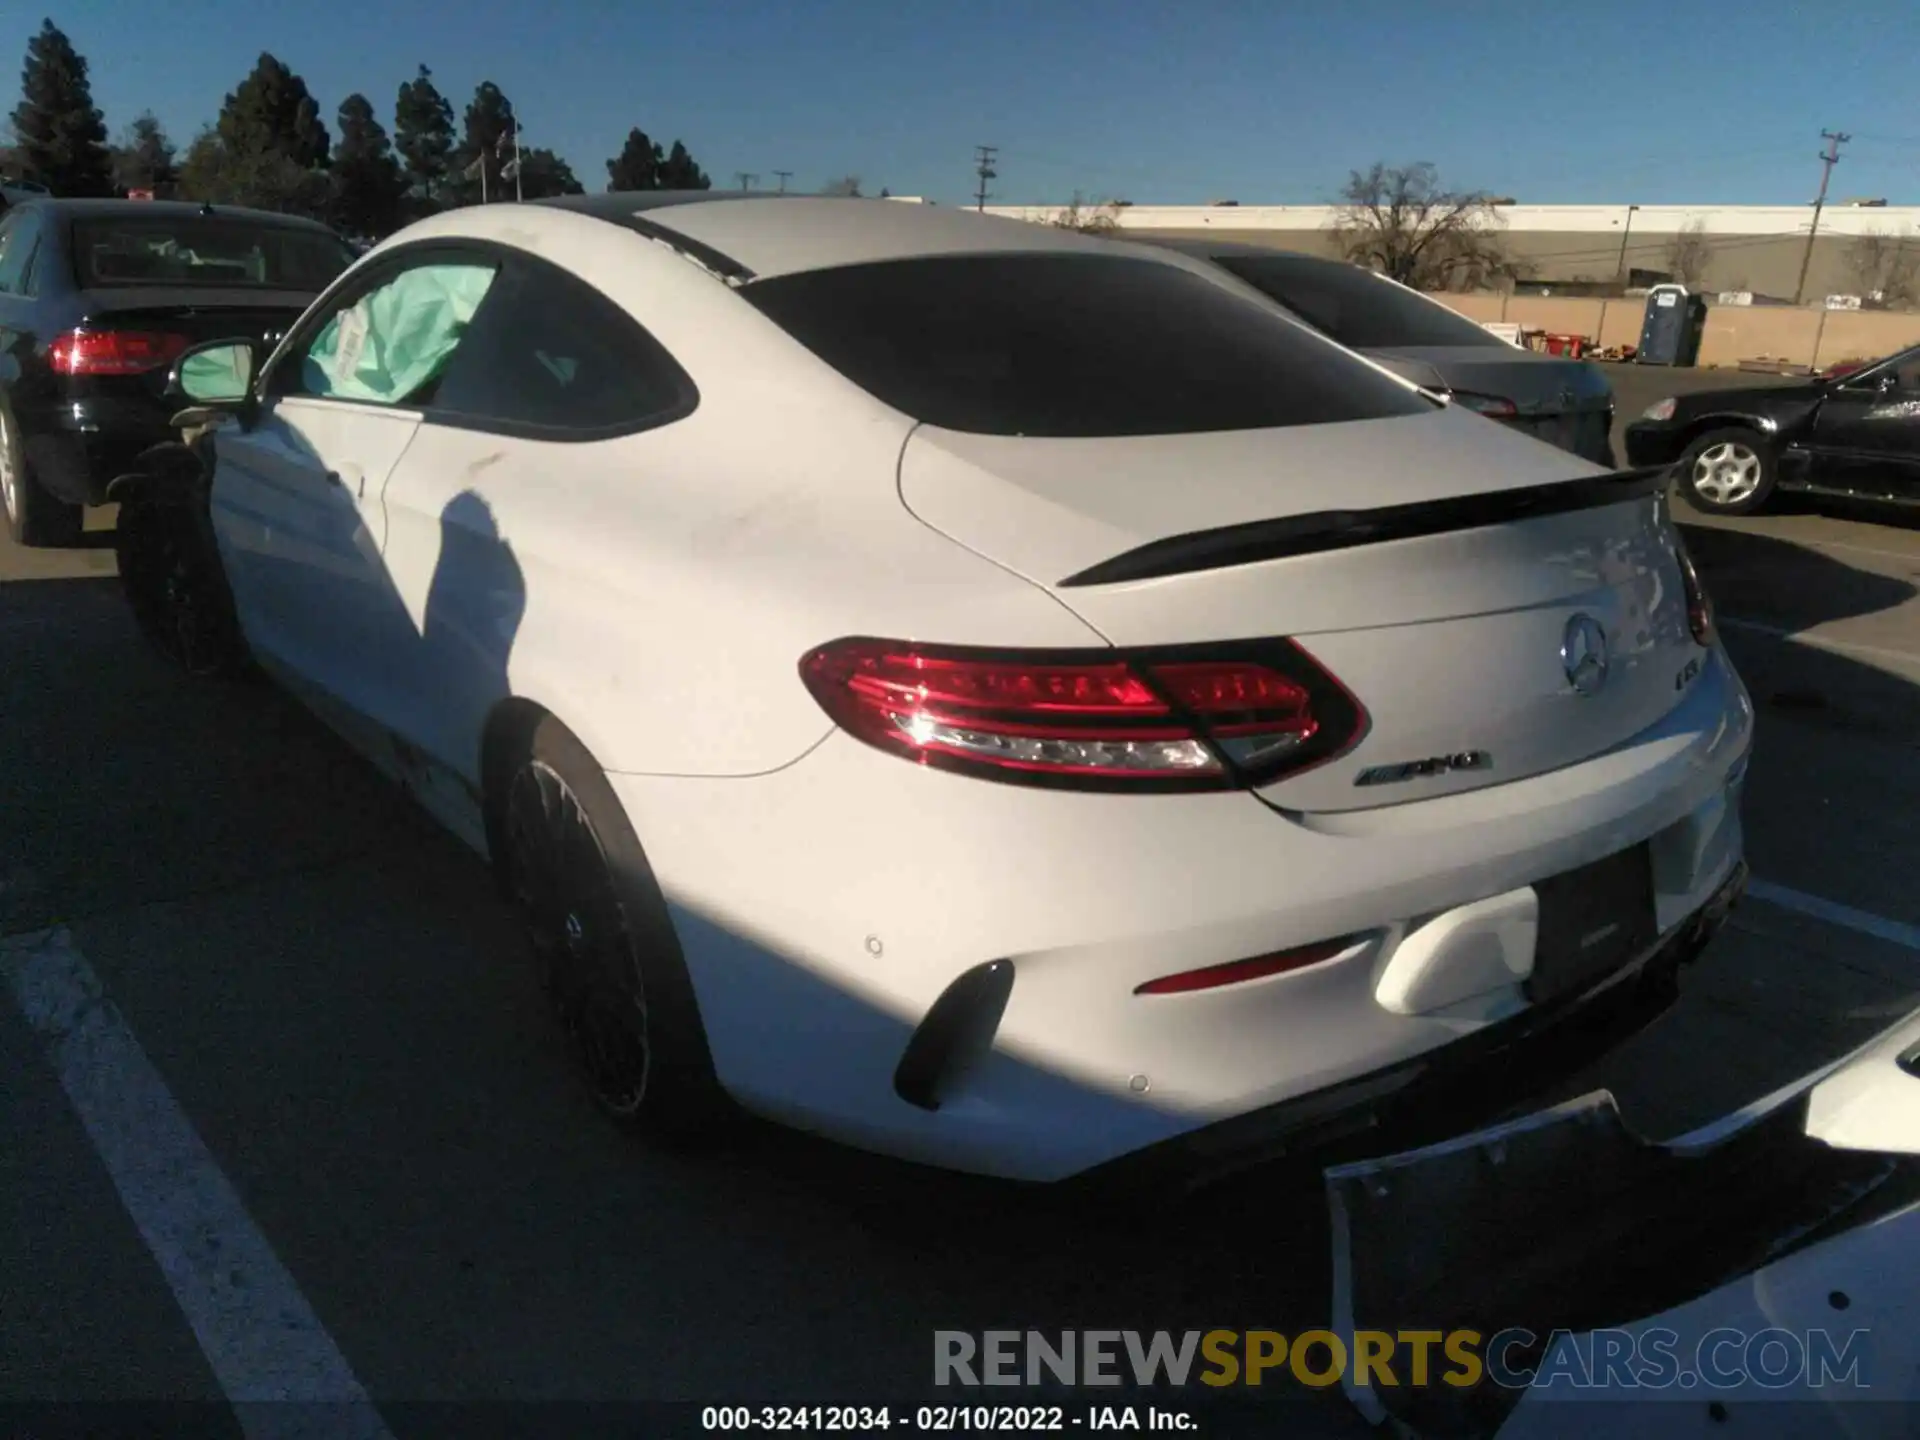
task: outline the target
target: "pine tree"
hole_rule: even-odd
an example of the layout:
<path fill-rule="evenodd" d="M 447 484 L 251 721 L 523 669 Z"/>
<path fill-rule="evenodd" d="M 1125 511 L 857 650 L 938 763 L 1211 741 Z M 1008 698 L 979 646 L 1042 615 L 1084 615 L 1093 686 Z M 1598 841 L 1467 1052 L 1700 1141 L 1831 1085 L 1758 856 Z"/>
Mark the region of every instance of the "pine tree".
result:
<path fill-rule="evenodd" d="M 703 190 L 711 188 L 711 180 L 693 159 L 684 144 L 676 138 L 669 153 L 663 154 L 661 146 L 649 138 L 645 132 L 635 128 L 630 131 L 620 155 L 607 162 L 609 192 L 649 190 Z"/>
<path fill-rule="evenodd" d="M 450 156 L 454 143 L 453 106 L 432 82 L 430 69 L 420 64 L 416 78 L 398 88 L 392 144 L 400 156 L 412 209 L 421 214 L 438 207 L 446 191 Z"/>
<path fill-rule="evenodd" d="M 111 162 L 103 116 L 92 100 L 87 62 L 75 51 L 68 37 L 48 18 L 28 44 L 22 76 L 23 99 L 11 115 L 22 168 L 56 195 L 80 197 L 108 196 L 113 193 Z"/>
<path fill-rule="evenodd" d="M 620 155 L 606 162 L 609 179 L 607 188 L 609 192 L 645 191 L 661 188 L 660 173 L 663 162 L 660 147 L 638 128 L 630 129 Z"/>
<path fill-rule="evenodd" d="M 515 119 L 512 104 L 493 81 L 485 81 L 478 85 L 463 117 L 463 139 L 453 154 L 447 191 L 454 204 L 478 203 L 483 196 L 492 201 L 514 198 L 511 180 L 500 182 L 500 170 L 510 152 Z"/>
<path fill-rule="evenodd" d="M 385 127 L 380 124 L 367 97 L 355 93 L 342 102 L 337 117 L 339 139 L 334 148 L 331 171 L 333 189 L 330 219 L 335 226 L 351 235 L 380 239 L 399 226 L 400 207 L 407 188 L 405 177 L 393 153 Z"/>
<path fill-rule="evenodd" d="M 232 152 L 242 155 L 277 155 L 306 171 L 325 166 L 329 156 L 329 135 L 303 79 L 272 55 L 262 52 L 252 73 L 226 98 L 217 123 L 221 141 Z"/>
<path fill-rule="evenodd" d="M 175 150 L 159 120 L 150 112 L 144 112 L 129 125 L 120 143 L 111 153 L 114 186 L 117 191 L 144 189 L 162 192 L 172 185 L 177 175 Z"/>
<path fill-rule="evenodd" d="M 676 139 L 659 171 L 661 188 L 672 190 L 706 190 L 711 188 L 712 180 L 693 159 L 682 142 Z"/>
<path fill-rule="evenodd" d="M 566 161 L 550 149 L 536 147 L 523 149 L 521 153 L 521 169 L 519 177 L 522 197 L 527 200 L 583 194 L 584 188 Z M 506 195 L 512 196 L 510 179 L 506 184 Z"/>
<path fill-rule="evenodd" d="M 197 137 L 180 167 L 180 189 L 187 198 L 320 217 L 326 213 L 331 195 L 331 181 L 325 168 L 330 148 L 328 132 L 318 116 L 318 107 L 302 79 L 272 55 L 263 53 L 250 75 L 226 98 L 216 124 Z"/>

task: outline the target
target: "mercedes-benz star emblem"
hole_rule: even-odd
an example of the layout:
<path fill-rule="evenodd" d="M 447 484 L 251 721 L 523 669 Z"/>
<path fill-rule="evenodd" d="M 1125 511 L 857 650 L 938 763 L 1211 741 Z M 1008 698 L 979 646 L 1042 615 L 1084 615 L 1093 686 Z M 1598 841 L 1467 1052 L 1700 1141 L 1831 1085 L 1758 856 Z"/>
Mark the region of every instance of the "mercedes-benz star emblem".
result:
<path fill-rule="evenodd" d="M 1577 694 L 1590 697 L 1602 688 L 1607 678 L 1609 662 L 1606 634 L 1600 623 L 1590 615 L 1579 613 L 1570 618 L 1565 629 L 1561 651 L 1564 672 L 1567 680 Z"/>

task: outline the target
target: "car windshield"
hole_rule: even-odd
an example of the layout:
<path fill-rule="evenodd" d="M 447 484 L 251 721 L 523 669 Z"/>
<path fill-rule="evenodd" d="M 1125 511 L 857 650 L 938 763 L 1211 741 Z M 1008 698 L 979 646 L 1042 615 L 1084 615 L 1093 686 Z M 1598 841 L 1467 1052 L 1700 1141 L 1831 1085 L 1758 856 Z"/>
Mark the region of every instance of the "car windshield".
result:
<path fill-rule="evenodd" d="M 1506 343 L 1472 321 L 1357 266 L 1289 255 L 1260 256 L 1216 255 L 1213 261 L 1344 345 L 1357 349 L 1409 347 L 1501 347 Z"/>
<path fill-rule="evenodd" d="M 1159 261 L 1085 253 L 996 253 L 920 258 L 835 268 L 754 282 L 740 292 L 783 329 L 868 393 L 919 421 L 958 431 L 1009 436 L 1090 437 L 1230 431 L 1353 421 L 1421 413 L 1430 407 L 1413 390 L 1199 275 Z"/>
<path fill-rule="evenodd" d="M 319 292 L 350 265 L 354 257 L 347 245 L 329 232 L 231 217 L 186 216 L 180 217 L 144 216 L 75 219 L 71 231 L 76 281 L 83 288 L 134 285 L 253 288 Z"/>

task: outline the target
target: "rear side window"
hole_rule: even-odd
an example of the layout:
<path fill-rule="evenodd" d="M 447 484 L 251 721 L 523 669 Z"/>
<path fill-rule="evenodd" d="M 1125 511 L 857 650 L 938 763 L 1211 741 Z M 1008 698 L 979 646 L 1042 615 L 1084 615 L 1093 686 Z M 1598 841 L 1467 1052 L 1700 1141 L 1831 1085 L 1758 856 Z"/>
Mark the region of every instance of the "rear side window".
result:
<path fill-rule="evenodd" d="M 583 282 L 556 267 L 523 260 L 508 265 L 464 336 L 432 404 L 436 418 L 467 418 L 493 428 L 520 429 L 557 438 L 586 438 L 637 429 L 688 413 L 695 397 L 692 383 L 659 343 L 619 307 Z"/>
<path fill-rule="evenodd" d="M 1506 343 L 1470 320 L 1357 266 L 1286 256 L 1232 256 L 1213 257 L 1216 263 L 1345 346 L 1356 349 L 1407 347 L 1505 347 Z"/>
<path fill-rule="evenodd" d="M 910 259 L 816 271 L 750 283 L 739 292 L 782 328 L 862 389 L 915 419 L 951 430 L 1005 436 L 1092 437 L 1229 431 L 1333 423 L 1421 413 L 1432 408 L 1411 390 L 1214 282 L 1170 264 L 1120 255 L 995 253 Z"/>
<path fill-rule="evenodd" d="M 177 218 L 141 216 L 75 219 L 72 226 L 72 246 L 76 279 L 82 288 L 155 285 L 323 291 L 355 258 L 343 241 L 326 232 L 254 222 L 234 217 L 185 215 Z"/>

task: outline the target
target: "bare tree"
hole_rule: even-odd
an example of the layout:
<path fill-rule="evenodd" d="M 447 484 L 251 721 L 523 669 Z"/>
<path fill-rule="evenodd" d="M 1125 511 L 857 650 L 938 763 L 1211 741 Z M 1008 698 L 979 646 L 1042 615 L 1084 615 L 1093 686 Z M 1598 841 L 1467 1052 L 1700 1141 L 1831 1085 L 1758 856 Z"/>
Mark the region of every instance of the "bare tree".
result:
<path fill-rule="evenodd" d="M 1895 307 L 1911 307 L 1920 299 L 1920 252 L 1909 245 L 1912 235 L 1910 229 L 1903 229 L 1897 236 L 1871 229 L 1851 240 L 1843 254 L 1843 264 L 1862 295 Z"/>
<path fill-rule="evenodd" d="M 1703 278 L 1713 255 L 1713 246 L 1706 238 L 1704 220 L 1694 220 L 1680 230 L 1668 244 L 1665 254 L 1667 268 L 1673 279 L 1692 290 Z"/>
<path fill-rule="evenodd" d="M 862 194 L 860 176 L 848 175 L 833 180 L 823 187 L 820 193 L 825 196 L 860 198 Z"/>
<path fill-rule="evenodd" d="M 1340 253 L 1349 261 L 1375 269 L 1402 283 L 1427 290 L 1460 289 L 1486 285 L 1510 271 L 1498 234 L 1505 221 L 1484 192 L 1443 189 L 1433 164 L 1421 162 L 1396 168 L 1377 162 L 1367 172 L 1352 171 L 1331 226 Z"/>
<path fill-rule="evenodd" d="M 1087 201 L 1079 191 L 1075 191 L 1071 201 L 1048 222 L 1050 226 L 1097 235 L 1109 235 L 1119 229 L 1119 212 L 1127 203 L 1116 198 L 1096 203 Z"/>

